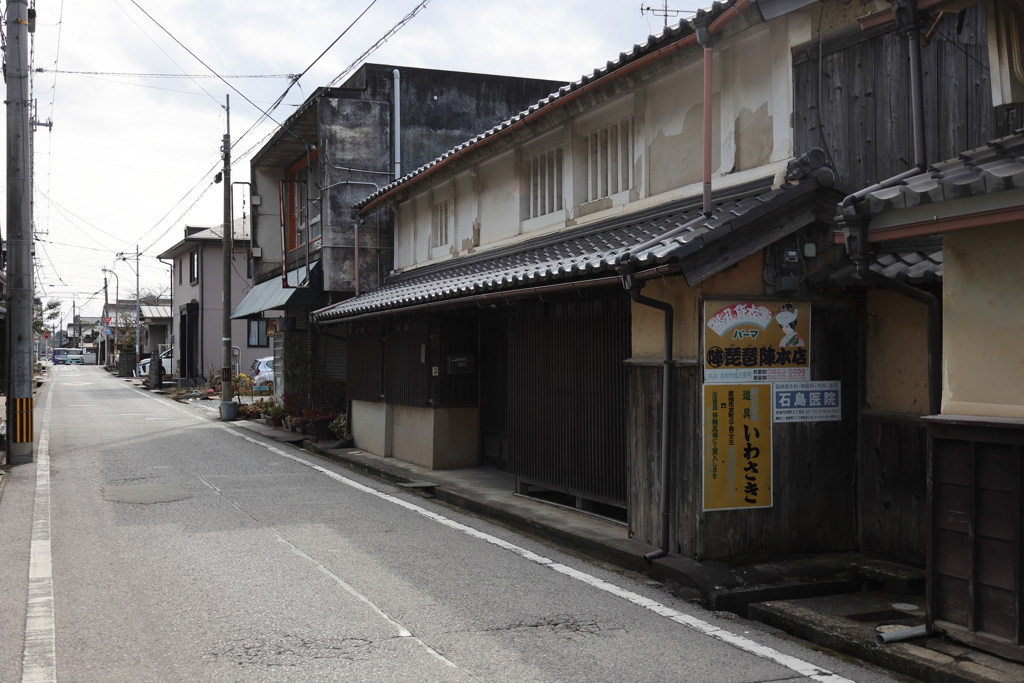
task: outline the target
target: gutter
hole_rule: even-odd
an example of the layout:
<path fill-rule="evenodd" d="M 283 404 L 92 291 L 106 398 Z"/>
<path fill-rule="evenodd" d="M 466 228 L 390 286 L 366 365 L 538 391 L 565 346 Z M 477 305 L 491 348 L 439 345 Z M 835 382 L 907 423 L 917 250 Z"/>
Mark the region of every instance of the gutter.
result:
<path fill-rule="evenodd" d="M 940 373 L 942 346 L 941 302 L 933 295 L 874 271 L 870 267 L 871 257 L 868 248 L 868 227 L 872 217 L 856 214 L 856 204 L 873 192 L 904 183 L 907 178 L 920 174 L 927 169 L 925 144 L 920 43 L 920 18 L 914 0 L 891 0 L 892 14 L 900 30 L 907 34 L 910 57 L 910 75 L 915 164 L 913 168 L 848 196 L 839 205 L 838 223 L 842 229 L 848 253 L 856 266 L 858 276 L 868 282 L 888 289 L 927 306 L 927 339 L 929 411 L 932 415 L 941 413 L 941 378 Z"/>
<path fill-rule="evenodd" d="M 490 142 L 505 136 L 547 114 L 554 109 L 565 105 L 581 97 L 585 94 L 618 78 L 633 72 L 689 46 L 697 44 L 697 35 L 696 31 L 684 38 L 636 60 L 592 81 L 538 109 L 498 132 L 476 143 L 454 152 L 449 156 L 444 158 L 414 177 L 418 180 L 431 175 L 451 162 L 486 142 Z M 739 0 L 715 19 L 708 27 L 710 34 L 716 34 L 751 4 L 751 0 Z M 408 181 L 397 185 L 357 209 L 360 214 L 367 213 L 408 185 Z"/>

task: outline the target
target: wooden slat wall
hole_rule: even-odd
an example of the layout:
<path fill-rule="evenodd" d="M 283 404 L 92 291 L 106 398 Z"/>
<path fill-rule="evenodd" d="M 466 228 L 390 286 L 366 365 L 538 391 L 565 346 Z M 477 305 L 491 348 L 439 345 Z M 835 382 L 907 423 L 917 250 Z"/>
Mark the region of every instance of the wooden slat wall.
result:
<path fill-rule="evenodd" d="M 662 370 L 661 363 L 629 366 L 629 397 L 627 435 L 629 458 L 629 477 L 628 526 L 630 538 L 658 547 L 660 543 L 660 478 Z M 702 370 L 696 361 L 687 365 L 677 364 L 673 369 L 672 443 L 674 447 L 670 460 L 671 500 L 670 552 L 692 557 L 695 552 L 696 523 L 701 499 L 687 494 L 692 487 L 688 484 L 701 475 L 701 408 L 699 398 Z"/>
<path fill-rule="evenodd" d="M 926 480 L 927 430 L 923 421 L 918 417 L 878 411 L 861 410 L 857 479 L 859 530 L 859 542 L 861 550 L 900 561 L 921 565 L 925 563 L 926 545 Z"/>
<path fill-rule="evenodd" d="M 814 303 L 812 318 L 812 379 L 817 380 L 841 380 L 844 418 L 842 422 L 786 423 L 773 425 L 774 508 L 768 509 L 702 512 L 701 367 L 676 367 L 674 378 L 674 424 L 671 483 L 673 491 L 671 536 L 674 552 L 697 559 L 749 559 L 795 553 L 853 550 L 857 542 L 855 489 L 856 483 L 857 330 L 855 304 Z M 631 537 L 656 545 L 660 528 L 658 519 L 660 496 L 658 492 L 660 445 L 660 366 L 631 367 L 629 416 L 630 488 L 629 526 Z"/>
<path fill-rule="evenodd" d="M 966 420 L 967 424 L 958 423 L 957 416 L 940 416 L 929 420 L 932 433 L 929 475 L 931 549 L 928 564 L 929 622 L 961 640 L 1019 660 L 1024 660 L 1024 594 L 1020 581 L 1024 548 L 1021 537 L 1024 528 L 1024 424 L 984 424 L 982 420 Z"/>
<path fill-rule="evenodd" d="M 631 345 L 630 300 L 623 290 L 608 290 L 581 297 L 575 294 L 550 298 L 546 301 L 525 301 L 512 308 L 509 324 L 509 470 L 517 475 L 596 500 L 626 504 L 626 446 L 625 441 L 627 373 L 622 361 L 629 356 Z"/>
<path fill-rule="evenodd" d="M 893 31 L 882 35 L 867 32 L 868 40 L 851 45 L 849 39 L 825 42 L 822 63 L 821 93 L 823 142 L 818 127 L 818 74 L 817 43 L 794 47 L 794 79 L 795 149 L 799 152 L 824 144 L 831 153 L 841 180 L 858 189 L 907 170 L 913 162 L 909 91 L 908 50 L 905 37 Z M 1024 107 L 992 107 L 983 4 L 979 3 L 968 8 L 963 32 L 957 36 L 951 16 L 943 23 L 940 34 L 922 52 L 927 158 L 930 163 L 946 160 L 1024 127 Z"/>

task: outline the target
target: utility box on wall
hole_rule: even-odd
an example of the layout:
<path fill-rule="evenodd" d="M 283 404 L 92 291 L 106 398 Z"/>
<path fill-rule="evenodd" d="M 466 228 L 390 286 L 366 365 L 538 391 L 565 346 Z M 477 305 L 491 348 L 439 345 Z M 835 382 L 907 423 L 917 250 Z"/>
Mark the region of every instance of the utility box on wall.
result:
<path fill-rule="evenodd" d="M 471 355 L 446 355 L 446 370 L 447 374 L 471 374 L 475 372 L 475 356 Z"/>

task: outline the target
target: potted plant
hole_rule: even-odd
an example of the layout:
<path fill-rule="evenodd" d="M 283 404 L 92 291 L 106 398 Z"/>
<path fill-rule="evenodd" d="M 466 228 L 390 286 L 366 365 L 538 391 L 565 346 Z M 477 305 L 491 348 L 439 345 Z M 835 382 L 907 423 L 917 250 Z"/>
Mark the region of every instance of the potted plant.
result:
<path fill-rule="evenodd" d="M 304 411 L 309 422 L 311 432 L 314 437 L 323 438 L 328 432 L 329 425 L 337 416 L 335 412 L 324 409 L 315 409 L 311 411 Z"/>
<path fill-rule="evenodd" d="M 329 423 L 328 428 L 340 440 L 336 447 L 343 448 L 348 448 L 352 446 L 352 437 L 347 428 L 347 414 L 340 413 Z"/>
<path fill-rule="evenodd" d="M 268 412 L 273 427 L 282 427 L 284 423 L 284 411 L 283 407 L 273 402 L 269 407 Z"/>

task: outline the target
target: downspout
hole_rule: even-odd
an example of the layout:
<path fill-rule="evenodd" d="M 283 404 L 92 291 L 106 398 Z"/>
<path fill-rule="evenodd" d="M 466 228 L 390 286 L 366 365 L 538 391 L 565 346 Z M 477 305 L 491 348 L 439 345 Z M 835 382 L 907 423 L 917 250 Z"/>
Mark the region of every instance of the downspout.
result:
<path fill-rule="evenodd" d="M 400 73 L 398 69 L 393 69 L 393 76 L 394 122 L 394 179 L 397 180 L 401 177 L 401 136 L 400 95 Z"/>
<path fill-rule="evenodd" d="M 728 19 L 724 16 L 709 26 L 707 14 L 701 13 L 691 20 L 696 33 L 696 40 L 703 48 L 704 72 L 703 95 L 703 168 L 702 211 L 697 218 L 631 249 L 620 257 L 617 267 L 624 288 L 630 292 L 631 299 L 636 303 L 661 310 L 664 314 L 664 341 L 662 391 L 662 432 L 660 462 L 660 548 L 643 556 L 648 563 L 669 554 L 670 538 L 670 502 L 671 406 L 672 385 L 671 376 L 673 345 L 673 308 L 669 303 L 640 295 L 643 283 L 638 283 L 634 276 L 637 256 L 652 247 L 675 237 L 712 216 L 711 202 L 713 91 L 713 36 L 748 4 L 742 0 L 732 7 Z"/>
<path fill-rule="evenodd" d="M 910 59 L 910 77 L 915 166 L 911 169 L 846 197 L 840 204 L 839 222 L 842 226 L 848 253 L 856 268 L 858 276 L 866 281 L 927 305 L 927 339 L 929 412 L 934 415 L 941 413 L 941 381 L 940 372 L 942 348 L 942 317 L 941 302 L 934 295 L 888 277 L 871 269 L 867 233 L 871 217 L 857 214 L 855 205 L 871 193 L 903 183 L 906 179 L 924 172 L 928 167 L 926 158 L 920 40 L 920 20 L 914 0 L 891 0 L 893 14 L 899 28 L 907 34 Z"/>

